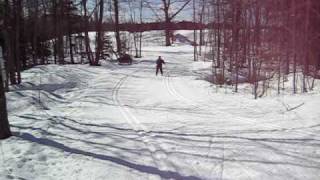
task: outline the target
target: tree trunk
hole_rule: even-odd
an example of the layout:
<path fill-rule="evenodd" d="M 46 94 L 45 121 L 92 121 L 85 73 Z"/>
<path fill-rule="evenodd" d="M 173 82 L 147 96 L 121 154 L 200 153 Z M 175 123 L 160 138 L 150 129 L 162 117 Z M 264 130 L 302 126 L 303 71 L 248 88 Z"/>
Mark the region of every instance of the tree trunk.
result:
<path fill-rule="evenodd" d="M 38 32 L 37 34 L 38 28 L 38 16 L 39 8 L 38 1 L 35 1 L 35 8 L 34 12 L 30 11 L 31 12 L 28 12 L 33 14 L 32 17 L 34 23 L 32 29 L 33 27 L 32 38 L 32 42 L 31 44 L 32 52 L 33 66 L 37 65 L 37 47 L 38 41 L 37 43 L 38 37 Z M 54 10 L 54 21 L 56 21 L 56 15 L 55 17 L 56 12 Z"/>
<path fill-rule="evenodd" d="M 310 7 L 311 3 L 310 0 L 306 0 L 306 7 L 305 12 L 306 10 L 305 17 L 305 21 L 304 32 L 305 30 L 304 37 L 305 44 L 304 47 L 305 47 L 304 52 L 304 61 L 303 78 L 303 92 L 307 92 L 306 82 L 309 75 L 309 51 L 310 51 L 309 47 L 309 42 L 310 26 L 309 28 L 310 22 Z"/>
<path fill-rule="evenodd" d="M 167 46 L 171 46 L 170 33 L 170 27 L 171 21 L 168 14 L 166 12 L 165 27 L 165 45 Z"/>
<path fill-rule="evenodd" d="M 297 93 L 296 82 L 297 76 L 296 78 L 297 62 L 297 51 L 296 53 L 297 48 L 296 41 L 297 43 L 296 35 L 297 37 L 296 31 L 297 27 L 295 21 L 293 24 L 292 36 L 293 40 L 292 38 L 293 46 L 293 93 L 295 94 Z M 295 0 L 292 0 L 291 8 L 293 15 L 293 19 L 292 17 L 293 21 L 296 17 L 296 7 Z"/>
<path fill-rule="evenodd" d="M 64 18 L 63 13 L 64 15 L 64 10 L 63 6 L 64 6 L 63 0 L 59 0 L 58 8 L 55 10 L 58 10 L 57 14 L 58 18 L 58 22 L 57 20 L 56 24 L 58 27 L 58 41 L 57 46 L 58 60 L 59 64 L 64 64 L 64 39 L 63 35 L 64 25 Z"/>
<path fill-rule="evenodd" d="M 5 139 L 11 136 L 11 133 L 9 125 L 7 111 L 6 102 L 5 91 L 3 79 L 2 75 L 3 75 L 1 71 L 0 74 L 0 139 Z M 3 44 L 3 42 L 1 42 L 1 45 L 0 54 L 2 54 Z"/>
<path fill-rule="evenodd" d="M 221 61 L 220 63 L 221 59 L 220 61 L 221 57 L 220 59 L 221 53 L 220 54 L 221 50 L 221 27 L 220 23 L 221 25 L 220 18 L 221 20 L 220 13 L 220 0 L 217 0 L 217 19 L 218 23 L 217 28 L 217 42 L 218 40 L 217 45 L 217 67 L 221 68 L 219 67 L 221 67 Z"/>
<path fill-rule="evenodd" d="M 118 0 L 113 0 L 114 4 L 115 22 L 115 34 L 116 38 L 117 52 L 119 56 L 122 52 L 121 44 L 119 25 L 119 7 Z"/>
<path fill-rule="evenodd" d="M 205 46 L 204 39 L 204 35 L 202 27 L 201 27 L 200 28 L 199 42 L 200 48 L 199 53 L 200 57 L 202 52 L 201 48 L 204 44 Z M 203 20 L 205 9 L 205 0 L 202 0 L 200 15 L 199 14 L 200 25 L 202 26 L 203 22 Z"/>
<path fill-rule="evenodd" d="M 21 22 L 22 4 L 22 0 L 17 0 L 14 2 L 15 10 L 15 40 L 14 44 L 15 56 L 15 69 L 17 84 L 20 84 L 21 82 L 21 72 L 20 47 L 20 34 Z"/>
<path fill-rule="evenodd" d="M 100 3 L 99 11 L 100 9 L 99 15 L 99 19 L 97 23 L 98 23 L 97 26 L 97 40 L 96 57 L 93 65 L 98 65 L 99 63 L 99 61 L 101 57 L 101 53 L 103 44 L 102 39 L 103 41 L 103 34 L 102 30 L 103 18 L 104 5 L 103 0 L 101 0 Z"/>
<path fill-rule="evenodd" d="M 141 34 L 143 33 L 140 29 L 139 36 L 139 56 L 141 59 L 142 55 L 142 39 L 143 35 Z M 143 13 L 142 15 L 143 9 L 143 2 L 145 1 L 141 0 L 140 3 L 140 24 L 144 23 L 143 22 Z"/>
<path fill-rule="evenodd" d="M 85 44 L 85 48 L 88 60 L 90 64 L 93 62 L 93 57 L 90 46 L 90 40 L 88 31 L 89 21 L 88 13 L 87 8 L 87 0 L 83 0 L 82 4 L 83 4 L 84 15 L 85 21 L 84 25 L 84 29 L 85 39 L 84 37 Z"/>
<path fill-rule="evenodd" d="M 170 2 L 166 2 L 166 0 L 163 0 L 163 4 L 164 4 L 163 10 L 165 15 L 165 45 L 167 46 L 171 46 L 170 35 L 170 26 L 171 20 L 169 14 L 169 10 Z"/>
<path fill-rule="evenodd" d="M 234 47 L 235 53 L 235 63 L 236 77 L 235 88 L 235 92 L 238 92 L 239 73 L 239 42 L 240 20 L 241 15 L 242 11 L 241 9 L 242 7 L 241 1 L 237 1 L 236 4 L 235 20 L 235 24 L 234 41 L 235 41 L 234 43 L 235 49 Z"/>
<path fill-rule="evenodd" d="M 68 15 L 68 24 L 69 22 L 68 28 L 68 32 L 69 48 L 70 58 L 71 64 L 72 64 L 76 63 L 74 62 L 74 58 L 73 53 L 74 55 L 73 49 L 74 45 L 72 41 L 72 26 L 73 22 L 71 12 L 69 12 Z"/>
<path fill-rule="evenodd" d="M 193 52 L 194 57 L 194 61 L 197 61 L 198 60 L 197 55 L 197 31 L 195 26 L 194 28 L 193 36 L 194 38 L 193 44 L 194 48 L 194 54 Z M 195 0 L 193 0 L 193 23 L 196 24 L 196 11 Z"/>
<path fill-rule="evenodd" d="M 72 34 L 70 31 L 68 35 L 69 42 L 69 46 L 70 58 L 71 64 L 72 64 L 76 63 L 74 62 L 73 51 L 73 46 L 74 48 L 72 41 Z"/>

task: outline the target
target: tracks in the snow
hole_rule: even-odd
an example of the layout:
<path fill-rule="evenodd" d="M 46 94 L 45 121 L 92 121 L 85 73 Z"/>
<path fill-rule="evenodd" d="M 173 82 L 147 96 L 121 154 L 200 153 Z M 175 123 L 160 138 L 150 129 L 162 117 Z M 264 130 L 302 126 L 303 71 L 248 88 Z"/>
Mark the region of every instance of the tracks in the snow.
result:
<path fill-rule="evenodd" d="M 124 83 L 126 82 L 130 75 L 126 75 L 119 80 L 114 87 L 112 91 L 112 98 L 114 102 L 119 108 L 120 111 L 122 115 L 128 123 L 135 131 L 149 151 L 152 159 L 154 163 L 159 169 L 166 170 L 177 170 L 173 163 L 169 160 L 167 155 L 166 152 L 163 147 L 163 143 L 158 140 L 154 138 L 148 133 L 149 129 L 140 122 L 138 118 L 133 114 L 129 108 L 123 104 L 122 103 L 120 99 L 119 92 Z M 132 72 L 132 74 L 138 71 L 139 70 Z"/>
<path fill-rule="evenodd" d="M 195 102 L 191 100 L 184 96 L 176 90 L 171 81 L 172 81 L 171 77 L 170 76 L 170 71 L 169 71 L 164 80 L 163 80 L 169 93 L 174 97 L 189 105 L 192 106 L 192 109 L 197 109 L 203 107 L 201 106 L 209 107 L 211 107 L 206 104 L 200 103 L 199 102 Z M 223 145 L 222 158 L 220 175 L 221 179 L 223 178 L 224 164 L 224 147 Z M 208 148 L 208 152 L 207 156 L 209 157 L 212 151 L 212 146 L 214 142 L 213 141 L 213 137 L 210 137 Z M 213 172 L 210 172 L 210 178 L 211 176 Z M 214 166 L 210 169 L 213 170 Z"/>
<path fill-rule="evenodd" d="M 171 82 L 170 73 L 168 73 L 163 80 L 165 84 L 166 88 L 171 95 L 179 100 L 180 100 L 186 103 L 196 109 L 196 108 L 200 107 L 198 105 L 191 100 L 183 96 L 178 92 L 177 91 L 174 87 Z"/>
<path fill-rule="evenodd" d="M 172 77 L 170 76 L 170 72 L 169 70 L 165 77 L 163 81 L 164 81 L 166 87 L 169 93 L 178 100 L 179 100 L 188 105 L 192 107 L 193 110 L 197 109 L 198 110 L 204 107 L 209 108 L 213 106 L 210 106 L 210 103 L 206 104 L 207 103 L 192 100 L 184 95 L 183 95 L 177 91 L 172 82 Z"/>
<path fill-rule="evenodd" d="M 165 170 L 173 170 L 177 171 L 177 169 L 173 162 L 169 159 L 166 152 L 164 147 L 164 143 L 152 136 L 151 130 L 143 124 L 139 120 L 132 111 L 133 111 L 132 107 L 125 105 L 121 100 L 121 91 L 125 84 L 131 77 L 131 75 L 141 70 L 140 69 L 128 74 L 119 79 L 112 90 L 112 99 L 115 105 L 117 105 L 121 114 L 132 128 L 134 129 L 142 143 L 143 143 L 150 153 L 150 157 L 154 164 L 157 168 Z M 180 93 L 176 89 L 169 74 L 167 74 L 162 80 L 168 93 L 178 100 L 189 106 L 191 111 L 203 106 L 210 107 L 207 105 L 199 102 L 195 102 Z M 219 163 L 220 165 L 220 171 L 212 172 L 210 173 L 210 177 L 212 177 L 212 173 L 217 175 L 223 177 L 224 160 Z M 213 153 L 215 145 L 213 147 L 214 141 L 212 136 L 209 141 L 208 150 L 208 157 Z M 197 173 L 200 177 L 199 170 L 195 167 L 190 164 L 189 168 L 192 168 L 194 173 Z M 224 149 L 221 153 L 221 160 L 224 159 Z M 215 169 L 212 166 L 211 170 Z"/>

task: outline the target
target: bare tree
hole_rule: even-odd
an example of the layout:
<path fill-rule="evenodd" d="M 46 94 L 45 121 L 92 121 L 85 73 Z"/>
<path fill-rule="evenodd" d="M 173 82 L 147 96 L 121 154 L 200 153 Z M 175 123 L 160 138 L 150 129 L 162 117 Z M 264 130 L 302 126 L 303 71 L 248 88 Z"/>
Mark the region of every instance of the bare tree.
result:
<path fill-rule="evenodd" d="M 57 48 L 58 60 L 59 64 L 63 64 L 65 63 L 64 58 L 64 29 L 65 31 L 64 24 L 64 12 L 65 14 L 64 6 L 64 2 L 63 0 L 59 0 L 57 5 L 55 9 L 57 17 L 55 23 L 57 27 Z"/>
<path fill-rule="evenodd" d="M 130 24 L 133 24 L 138 23 L 142 24 L 142 16 L 143 0 L 140 0 L 140 3 L 135 5 L 133 2 L 129 1 L 128 2 L 129 9 L 130 13 Z M 136 29 L 132 32 L 130 32 L 133 36 L 133 41 L 135 52 L 135 56 L 136 58 L 140 58 L 141 56 L 141 50 L 142 36 L 142 31 L 139 30 L 141 29 Z M 140 22 L 138 22 L 136 15 L 136 9 L 138 8 L 140 12 L 139 11 L 140 16 L 139 18 Z"/>
<path fill-rule="evenodd" d="M 205 8 L 207 3 L 206 0 L 201 0 L 200 5 L 199 3 L 200 8 L 200 12 L 198 13 L 199 15 L 199 22 L 201 26 L 202 26 L 202 25 L 204 22 Z M 204 34 L 203 29 L 204 28 L 200 27 L 199 34 L 199 55 L 202 56 L 202 46 L 205 45 L 204 38 Z"/>
<path fill-rule="evenodd" d="M 173 1 L 175 0 L 162 0 L 163 4 L 163 8 L 162 9 L 164 13 L 165 17 L 165 34 L 166 46 L 171 46 L 171 42 L 170 38 L 171 36 L 170 25 L 173 19 L 192 1 L 190 0 L 185 0 L 183 1 L 179 0 Z M 179 9 L 174 12 L 171 12 L 171 8 L 173 4 L 177 3 L 178 2 L 184 2 Z"/>
<path fill-rule="evenodd" d="M 119 19 L 119 4 L 118 0 L 113 0 L 114 10 L 114 14 L 115 22 L 114 26 L 116 39 L 117 53 L 120 54 L 122 53 L 121 40 L 120 36 Z"/>
<path fill-rule="evenodd" d="M 97 46 L 96 51 L 96 56 L 95 61 L 90 65 L 98 65 L 99 63 L 99 61 L 102 55 L 101 52 L 102 52 L 103 40 L 103 36 L 104 32 L 102 31 L 103 19 L 104 5 L 104 1 L 102 0 L 100 0 L 99 5 L 99 18 L 97 24 L 97 38 L 96 42 Z"/>
<path fill-rule="evenodd" d="M 198 60 L 197 51 L 197 30 L 195 26 L 194 28 L 194 29 L 193 35 L 194 39 L 193 43 L 194 49 L 193 57 L 194 55 L 194 61 L 197 61 Z M 195 0 L 193 0 L 193 22 L 196 23 L 196 16 L 197 18 L 196 13 L 197 13 L 196 8 L 196 4 Z"/>
<path fill-rule="evenodd" d="M 142 40 L 143 32 L 144 31 L 140 30 L 139 35 L 139 53 L 138 57 L 142 57 Z M 140 14 L 139 12 L 140 24 L 144 23 L 143 22 L 143 2 L 145 1 L 141 0 L 140 1 L 140 5 L 139 10 Z"/>
<path fill-rule="evenodd" d="M 88 30 L 89 26 L 89 18 L 87 6 L 87 0 L 82 0 L 83 9 L 84 13 L 84 25 L 83 23 L 84 28 L 84 32 L 85 36 L 84 39 L 85 43 L 85 47 L 86 53 L 88 60 L 90 63 L 93 62 L 94 58 L 91 50 L 90 44 L 89 29 Z"/>

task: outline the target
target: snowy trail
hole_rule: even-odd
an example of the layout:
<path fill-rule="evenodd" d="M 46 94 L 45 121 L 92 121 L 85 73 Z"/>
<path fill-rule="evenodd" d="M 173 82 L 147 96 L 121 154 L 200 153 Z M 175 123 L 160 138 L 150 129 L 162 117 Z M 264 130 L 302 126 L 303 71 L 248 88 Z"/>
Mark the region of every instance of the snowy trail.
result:
<path fill-rule="evenodd" d="M 161 169 L 168 170 L 168 162 L 164 161 L 167 157 L 165 151 L 161 147 L 161 143 L 157 142 L 156 143 L 152 143 L 151 137 L 147 134 L 149 131 L 147 127 L 141 124 L 137 118 L 131 112 L 126 106 L 122 104 L 120 99 L 119 96 L 119 92 L 124 83 L 128 80 L 129 76 L 127 75 L 119 80 L 115 87 L 113 91 L 113 98 L 114 102 L 118 105 L 120 110 L 122 114 L 128 122 L 128 123 L 139 135 L 140 139 L 142 139 L 142 140 L 149 150 L 152 158 L 155 165 Z M 171 169 L 175 167 L 170 162 Z M 159 155 L 155 155 L 156 153 L 159 154 L 159 152 L 163 153 Z M 133 74 L 138 71 L 135 71 L 131 74 Z"/>
<path fill-rule="evenodd" d="M 15 137 L 0 143 L 6 153 L 1 162 L 0 179 L 17 179 L 21 177 L 28 179 L 136 179 L 289 179 L 300 179 L 317 180 L 320 176 L 320 124 L 319 120 L 320 114 L 314 107 L 319 107 L 320 98 L 318 94 L 314 95 L 274 97 L 253 100 L 251 95 L 240 93 L 236 94 L 228 92 L 224 89 L 215 90 L 209 83 L 199 78 L 198 74 L 193 72 L 210 67 L 208 63 L 192 62 L 192 49 L 188 46 L 167 48 L 159 47 L 145 50 L 146 57 L 130 66 L 123 66 L 108 64 L 101 67 L 90 67 L 85 65 L 67 66 L 42 66 L 31 69 L 24 73 L 24 84 L 8 94 L 9 104 L 9 114 Z M 163 55 L 166 61 L 164 76 L 155 76 L 154 61 L 158 55 Z M 303 101 L 304 105 L 292 111 L 287 111 L 283 104 L 300 105 Z M 43 75 L 39 84 L 39 73 Z"/>

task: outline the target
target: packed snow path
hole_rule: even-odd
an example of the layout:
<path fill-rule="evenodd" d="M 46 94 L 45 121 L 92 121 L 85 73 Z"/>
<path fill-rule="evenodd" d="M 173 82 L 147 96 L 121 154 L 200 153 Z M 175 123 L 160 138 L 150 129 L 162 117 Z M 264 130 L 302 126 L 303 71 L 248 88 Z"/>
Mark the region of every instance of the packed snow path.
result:
<path fill-rule="evenodd" d="M 245 92 L 234 94 L 224 88 L 220 89 L 201 79 L 199 73 L 209 70 L 210 63 L 192 62 L 192 47 L 172 47 L 164 51 L 153 48 L 145 49 L 145 57 L 130 66 L 121 66 L 114 64 L 107 64 L 101 67 L 90 67 L 86 65 L 62 66 L 53 65 L 36 67 L 23 73 L 24 83 L 8 94 L 8 108 L 14 137 L 1 142 L 0 179 L 90 179 L 94 180 L 117 179 L 270 179 L 320 179 L 320 130 L 319 93 L 296 96 L 287 95 L 254 100 L 250 94 Z M 166 60 L 164 76 L 155 76 L 155 59 L 161 54 Z M 301 107 L 288 112 L 288 107 L 295 107 L 303 103 Z"/>

